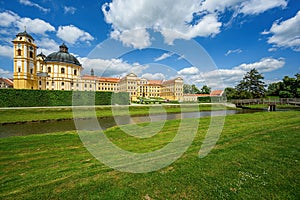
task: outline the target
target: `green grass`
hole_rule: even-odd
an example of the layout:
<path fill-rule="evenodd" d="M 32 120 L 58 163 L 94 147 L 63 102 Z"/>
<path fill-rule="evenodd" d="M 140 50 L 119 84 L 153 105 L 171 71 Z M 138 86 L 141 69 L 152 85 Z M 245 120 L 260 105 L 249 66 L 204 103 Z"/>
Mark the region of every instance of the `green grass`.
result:
<path fill-rule="evenodd" d="M 210 118 L 201 118 L 200 127 L 193 143 L 183 156 L 169 166 L 158 171 L 141 174 L 135 174 L 119 172 L 111 169 L 102 164 L 90 155 L 88 151 L 84 148 L 77 134 L 72 132 L 5 138 L 0 139 L 0 199 L 298 199 L 300 195 L 299 189 L 300 183 L 300 166 L 299 162 L 300 140 L 299 130 L 300 126 L 300 113 L 296 111 L 286 112 L 258 113 L 228 116 L 221 136 L 217 144 L 208 156 L 202 159 L 198 159 L 198 153 L 210 122 Z M 150 151 L 160 148 L 170 141 L 176 132 L 179 121 L 175 120 L 166 122 L 162 132 L 149 139 L 137 139 L 124 134 L 120 128 L 116 127 L 107 130 L 105 134 L 116 144 L 129 151 L 138 152 Z"/>
<path fill-rule="evenodd" d="M 281 109 L 296 110 L 300 110 L 300 106 L 296 106 L 287 104 L 286 105 L 284 104 L 282 105 L 276 105 L 276 109 Z M 264 104 L 257 104 L 255 105 L 245 105 L 245 106 L 250 108 L 253 109 L 268 109 L 268 106 L 270 105 Z"/>
<path fill-rule="evenodd" d="M 29 108 L 25 109 L 10 109 L 8 110 L 4 109 L 0 109 L 0 123 L 25 122 L 35 121 L 40 120 L 47 120 L 68 119 L 72 119 L 73 115 L 72 108 Z M 233 109 L 224 106 L 220 104 L 215 106 L 207 105 L 199 105 L 199 109 L 197 105 L 188 106 L 190 105 L 183 105 L 185 112 L 199 111 L 199 110 L 203 111 L 223 109 Z M 130 106 L 130 115 L 143 115 L 148 114 L 150 106 Z M 97 117 L 109 117 L 113 115 L 111 107 L 102 106 L 104 107 L 96 107 L 96 113 Z M 179 105 L 164 105 L 166 112 L 171 113 L 178 113 L 182 111 Z M 120 115 L 125 115 L 128 108 L 127 106 L 119 106 L 118 109 Z M 152 112 L 161 113 L 162 109 L 157 109 Z M 86 113 L 88 116 L 86 109 L 83 109 L 83 113 Z"/>

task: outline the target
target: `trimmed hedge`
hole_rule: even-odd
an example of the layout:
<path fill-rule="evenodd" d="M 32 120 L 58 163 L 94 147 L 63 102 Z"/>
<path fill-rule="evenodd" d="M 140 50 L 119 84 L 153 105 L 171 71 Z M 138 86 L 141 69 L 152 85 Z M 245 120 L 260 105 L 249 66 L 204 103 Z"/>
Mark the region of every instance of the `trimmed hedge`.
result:
<path fill-rule="evenodd" d="M 113 105 L 117 104 L 122 105 L 128 105 L 130 101 L 129 100 L 129 94 L 126 92 L 112 93 L 114 92 L 102 92 L 80 91 L 69 91 L 47 90 L 30 90 L 8 89 L 0 89 L 0 107 L 27 107 L 50 106 L 56 106 L 89 105 Z"/>

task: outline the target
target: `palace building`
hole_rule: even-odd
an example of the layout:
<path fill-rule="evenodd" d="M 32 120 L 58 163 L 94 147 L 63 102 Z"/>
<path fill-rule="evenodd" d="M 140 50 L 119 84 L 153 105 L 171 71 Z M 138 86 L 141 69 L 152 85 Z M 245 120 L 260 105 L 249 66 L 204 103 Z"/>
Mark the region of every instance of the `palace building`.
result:
<path fill-rule="evenodd" d="M 172 80 L 163 81 L 159 80 L 149 80 L 137 77 L 133 72 L 122 78 L 100 77 L 94 76 L 93 70 L 91 71 L 91 75 L 81 75 L 83 68 L 81 64 L 76 57 L 70 54 L 67 46 L 63 44 L 59 47 L 59 51 L 52 53 L 47 56 L 42 53 L 37 55 L 37 46 L 33 37 L 25 31 L 24 32 L 18 33 L 13 41 L 14 48 L 14 67 L 13 84 L 15 89 L 53 90 L 69 90 L 92 91 L 126 92 L 129 92 L 132 101 L 136 101 L 139 97 L 152 98 L 162 98 L 172 100 L 183 100 L 183 79 L 179 77 Z"/>

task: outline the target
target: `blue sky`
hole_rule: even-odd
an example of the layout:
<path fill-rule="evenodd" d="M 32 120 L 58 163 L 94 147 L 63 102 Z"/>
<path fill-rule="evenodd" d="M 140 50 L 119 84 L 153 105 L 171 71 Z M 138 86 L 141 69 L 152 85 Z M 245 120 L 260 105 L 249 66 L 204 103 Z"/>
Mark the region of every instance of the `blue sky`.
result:
<path fill-rule="evenodd" d="M 12 55 L 12 41 L 17 33 L 25 30 L 33 36 L 39 48 L 38 52 L 46 54 L 57 51 L 60 44 L 64 42 L 69 47 L 69 51 L 77 57 L 83 65 L 86 75 L 92 67 L 97 75 L 119 77 L 131 72 L 149 79 L 168 79 L 180 76 L 184 78 L 187 83 L 196 84 L 200 87 L 205 84 L 216 89 L 236 85 L 246 72 L 255 67 L 265 76 L 265 82 L 269 83 L 280 80 L 286 75 L 293 76 L 300 71 L 300 0 L 227 0 L 223 1 L 215 0 L 124 0 L 92 0 L 86 1 L 72 0 L 14 0 L 8 1 L 0 0 L 0 77 L 12 77 L 13 64 Z"/>

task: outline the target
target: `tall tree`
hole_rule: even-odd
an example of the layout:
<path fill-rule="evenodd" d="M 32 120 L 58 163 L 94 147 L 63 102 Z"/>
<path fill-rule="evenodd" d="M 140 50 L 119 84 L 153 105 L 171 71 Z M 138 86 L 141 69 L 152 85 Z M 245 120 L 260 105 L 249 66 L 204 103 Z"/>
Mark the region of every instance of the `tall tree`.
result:
<path fill-rule="evenodd" d="M 183 93 L 186 94 L 192 94 L 192 86 L 188 84 L 184 84 L 183 87 Z"/>
<path fill-rule="evenodd" d="M 240 82 L 236 87 L 236 89 L 240 98 L 260 98 L 264 96 L 265 94 L 265 84 L 263 80 L 264 78 L 262 74 L 260 74 L 255 68 L 253 69 L 252 69 L 244 75 L 243 79 Z"/>
<path fill-rule="evenodd" d="M 184 94 L 199 94 L 200 92 L 200 91 L 197 87 L 197 85 L 196 87 L 193 83 L 193 85 L 185 84 L 183 86 L 183 90 Z"/>
<path fill-rule="evenodd" d="M 211 88 L 206 85 L 205 85 L 201 88 L 200 93 L 201 94 L 210 94 L 211 92 Z"/>
<path fill-rule="evenodd" d="M 199 89 L 198 89 L 196 85 L 193 84 L 192 87 L 192 93 L 195 94 L 200 94 L 201 93 Z"/>

